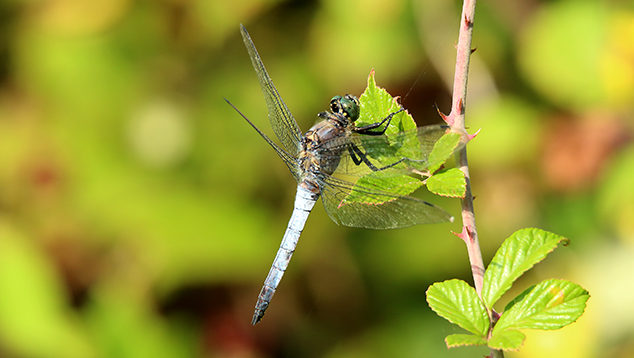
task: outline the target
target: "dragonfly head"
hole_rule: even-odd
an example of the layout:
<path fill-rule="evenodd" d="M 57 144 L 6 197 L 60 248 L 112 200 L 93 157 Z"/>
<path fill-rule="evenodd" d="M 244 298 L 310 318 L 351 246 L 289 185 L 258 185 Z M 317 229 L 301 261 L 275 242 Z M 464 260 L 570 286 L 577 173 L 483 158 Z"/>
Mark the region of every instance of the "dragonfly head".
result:
<path fill-rule="evenodd" d="M 360 108 L 359 100 L 353 95 L 348 94 L 344 96 L 337 95 L 333 97 L 330 102 L 330 107 L 332 112 L 336 114 L 340 114 L 352 122 L 356 121 L 359 118 Z"/>

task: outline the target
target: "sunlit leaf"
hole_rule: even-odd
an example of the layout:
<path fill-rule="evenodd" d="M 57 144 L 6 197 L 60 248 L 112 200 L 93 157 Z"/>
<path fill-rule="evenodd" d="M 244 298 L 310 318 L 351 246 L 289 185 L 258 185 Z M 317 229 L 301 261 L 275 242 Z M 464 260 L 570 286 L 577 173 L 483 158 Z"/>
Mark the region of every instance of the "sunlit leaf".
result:
<path fill-rule="evenodd" d="M 489 328 L 489 320 L 486 309 L 482 303 L 475 290 L 465 282 L 461 280 L 454 279 L 433 284 L 427 291 L 427 300 L 431 308 L 440 316 L 468 331 L 478 336 L 485 337 Z"/>
<path fill-rule="evenodd" d="M 388 170 L 372 172 L 360 178 L 356 184 L 364 188 L 373 188 L 397 196 L 408 195 L 423 185 L 422 181 L 403 175 L 413 172 L 418 165 L 424 170 L 431 161 L 431 155 L 427 158 L 427 154 L 432 149 L 430 143 L 441 143 L 433 148 L 436 152 L 433 159 L 437 169 L 453 151 L 460 139 L 460 135 L 440 135 L 445 132 L 436 127 L 432 130 L 418 129 L 412 117 L 405 111 L 393 114 L 403 108 L 385 89 L 376 86 L 373 70 L 368 77 L 368 84 L 366 89 L 360 97 L 361 112 L 360 117 L 354 124 L 358 127 L 379 122 L 390 115 L 394 114 L 385 132 L 389 137 L 388 144 L 379 149 L 370 147 L 364 152 L 377 168 L 388 166 Z M 377 204 L 383 203 L 376 196 L 370 197 L 363 194 L 365 190 L 351 192 L 344 202 L 350 203 L 355 202 Z M 431 141 L 427 136 L 423 141 L 427 147 L 423 151 L 420 137 L 429 133 L 445 139 L 441 141 L 435 138 Z M 439 189 L 441 192 L 450 191 L 456 186 L 450 183 L 445 190 Z M 365 137 L 370 141 L 374 138 L 369 135 Z M 361 144 L 364 144 L 364 136 L 361 136 Z M 394 197 L 383 197 L 391 200 Z M 386 127 L 378 127 L 377 131 L 381 129 Z"/>
<path fill-rule="evenodd" d="M 440 172 L 428 178 L 426 184 L 429 191 L 435 194 L 448 197 L 460 198 L 464 198 L 466 187 L 466 180 L 463 172 L 456 168 L 451 168 L 445 171 Z"/>
<path fill-rule="evenodd" d="M 526 337 L 522 332 L 515 330 L 507 330 L 503 331 L 496 332 L 489 340 L 487 345 L 491 348 L 501 350 L 518 350 L 524 341 Z"/>
<path fill-rule="evenodd" d="M 526 271 L 545 258 L 547 254 L 553 251 L 560 242 L 569 240 L 561 236 L 540 229 L 532 228 L 527 228 L 515 232 L 504 242 L 490 263 L 485 273 L 482 295 L 482 299 L 488 308 L 492 308 L 493 304 L 511 287 L 512 283 Z"/>
<path fill-rule="evenodd" d="M 368 77 L 366 89 L 359 98 L 361 109 L 359 118 L 355 123 L 357 127 L 361 127 L 370 124 L 382 121 L 386 117 L 402 108 L 398 102 L 383 88 L 376 86 L 373 69 Z M 405 131 L 416 129 L 416 124 L 412 117 L 406 110 L 393 116 L 390 124 L 385 133 L 387 135 Z"/>
<path fill-rule="evenodd" d="M 537 285 L 532 285 L 517 296 L 512 300 L 508 302 L 504 309 L 504 313 L 505 312 L 509 310 L 517 303 L 522 301 L 526 295 L 532 291 L 532 289 Z"/>
<path fill-rule="evenodd" d="M 446 337 L 445 341 L 449 349 L 450 348 L 459 346 L 478 345 L 487 345 L 487 340 L 481 336 L 465 334 L 453 334 Z"/>
<path fill-rule="evenodd" d="M 379 190 L 397 196 L 401 196 L 408 195 L 422 186 L 423 182 L 415 178 L 408 176 L 396 176 L 383 172 L 373 172 L 359 179 L 356 184 L 365 187 L 374 187 Z M 377 200 L 377 196 L 367 196 L 361 191 L 352 191 L 345 199 L 345 203 L 352 203 L 356 202 L 368 204 L 380 204 L 382 201 Z"/>
<path fill-rule="evenodd" d="M 429 172 L 433 173 L 441 167 L 454 152 L 460 143 L 461 135 L 457 133 L 447 133 L 442 137 L 435 143 L 434 147 L 429 156 L 429 163 L 431 163 L 429 168 Z"/>
<path fill-rule="evenodd" d="M 537 285 L 509 310 L 503 313 L 493 330 L 494 334 L 498 331 L 521 329 L 531 329 L 552 330 L 561 328 L 574 322 L 583 314 L 589 296 L 588 291 L 576 284 L 565 280 L 551 279 L 544 281 Z"/>

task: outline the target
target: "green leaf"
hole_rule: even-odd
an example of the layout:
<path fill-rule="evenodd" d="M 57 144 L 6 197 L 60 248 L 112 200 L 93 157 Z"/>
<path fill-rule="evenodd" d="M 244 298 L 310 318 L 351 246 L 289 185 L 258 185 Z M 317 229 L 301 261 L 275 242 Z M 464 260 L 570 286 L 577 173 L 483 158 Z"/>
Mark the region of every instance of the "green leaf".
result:
<path fill-rule="evenodd" d="M 387 140 L 380 149 L 370 146 L 366 152 L 367 158 L 378 168 L 390 168 L 384 172 L 368 173 L 359 179 L 355 185 L 365 188 L 375 188 L 395 196 L 409 195 L 425 183 L 405 175 L 414 173 L 428 176 L 428 172 L 436 172 L 460 144 L 461 135 L 453 133 L 447 134 L 445 127 L 433 126 L 417 128 L 413 118 L 405 110 L 393 116 L 391 121 L 385 132 Z M 360 117 L 354 124 L 358 127 L 379 122 L 403 108 L 385 89 L 376 86 L 373 70 L 368 77 L 368 86 L 359 99 L 361 107 Z M 466 184 L 463 174 L 455 171 L 448 171 L 431 180 L 435 192 L 440 195 L 451 197 L 464 197 Z M 363 194 L 363 190 L 350 193 L 345 202 L 380 204 L 384 202 L 375 196 L 369 198 Z M 362 148 L 365 140 L 374 139 L 370 136 L 361 136 L 360 143 Z M 393 200 L 393 196 L 386 196 L 382 199 Z"/>
<path fill-rule="evenodd" d="M 451 168 L 449 169 L 438 173 L 428 178 L 426 184 L 429 191 L 435 194 L 448 197 L 455 197 L 464 198 L 466 190 L 466 180 L 463 172 L 456 168 Z"/>
<path fill-rule="evenodd" d="M 526 271 L 545 258 L 545 256 L 556 248 L 557 244 L 563 241 L 568 242 L 569 240 L 564 237 L 542 230 L 534 228 L 527 228 L 515 232 L 503 243 L 486 270 L 484 278 L 484 284 L 482 294 L 482 298 L 487 308 L 492 308 L 493 304 L 509 289 L 514 281 Z"/>
<path fill-rule="evenodd" d="M 524 298 L 536 285 L 532 285 L 521 293 L 508 303 L 507 304 L 504 309 L 505 312 L 511 309 L 516 303 L 521 302 Z"/>
<path fill-rule="evenodd" d="M 515 330 L 508 330 L 504 331 L 501 331 L 494 333 L 488 342 L 488 347 L 499 350 L 518 350 L 519 348 L 526 338 L 524 334 L 519 331 Z"/>
<path fill-rule="evenodd" d="M 364 187 L 375 187 L 379 190 L 397 196 L 401 196 L 408 195 L 422 186 L 423 182 L 415 178 L 407 176 L 395 176 L 392 174 L 384 172 L 373 172 L 358 179 L 356 185 Z M 371 196 L 367 196 L 363 194 L 363 191 L 351 191 L 347 197 L 342 202 L 342 204 L 347 203 L 379 204 L 385 202 L 378 199 L 377 195 Z"/>
<path fill-rule="evenodd" d="M 434 147 L 429 156 L 429 172 L 433 173 L 439 169 L 447 160 L 454 152 L 460 143 L 461 135 L 457 133 L 446 133 L 435 143 Z"/>
<path fill-rule="evenodd" d="M 366 89 L 359 98 L 361 110 L 359 118 L 355 123 L 356 127 L 360 127 L 381 121 L 389 115 L 401 109 L 401 105 L 383 88 L 376 86 L 374 75 L 374 70 L 372 70 L 369 75 Z M 415 129 L 417 126 L 411 115 L 406 110 L 393 116 L 390 124 L 385 133 L 387 135 Z"/>
<path fill-rule="evenodd" d="M 580 286 L 569 281 L 556 279 L 548 279 L 537 285 L 508 311 L 504 312 L 494 328 L 493 333 L 500 331 L 522 329 L 530 329 L 553 330 L 561 328 L 574 322 L 583 314 L 589 296 L 588 292 Z"/>
<path fill-rule="evenodd" d="M 474 289 L 465 282 L 457 279 L 450 280 L 433 284 L 427 291 L 427 300 L 430 307 L 440 316 L 470 332 L 479 336 L 485 337 L 489 328 L 489 320 L 486 309 Z"/>
<path fill-rule="evenodd" d="M 488 341 L 484 338 L 479 336 L 467 334 L 453 334 L 446 337 L 445 340 L 448 348 L 460 346 L 475 345 L 486 345 Z"/>

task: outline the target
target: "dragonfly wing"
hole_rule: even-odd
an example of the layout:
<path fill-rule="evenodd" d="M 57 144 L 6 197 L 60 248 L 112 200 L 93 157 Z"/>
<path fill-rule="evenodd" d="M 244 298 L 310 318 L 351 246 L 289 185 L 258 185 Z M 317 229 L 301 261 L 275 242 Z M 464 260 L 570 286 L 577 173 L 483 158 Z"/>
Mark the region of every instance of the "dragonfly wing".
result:
<path fill-rule="evenodd" d="M 241 33 L 251 59 L 254 68 L 258 76 L 268 109 L 270 122 L 275 133 L 285 148 L 291 155 L 296 156 L 300 150 L 300 143 L 302 135 L 300 128 L 275 87 L 260 57 L 250 36 L 244 26 L 241 25 Z"/>
<path fill-rule="evenodd" d="M 360 177 L 373 171 L 382 171 L 396 175 L 411 174 L 413 170 L 423 171 L 433 164 L 428 160 L 435 143 L 450 129 L 445 125 L 431 125 L 420 127 L 414 130 L 400 132 L 395 134 L 374 136 L 370 135 L 354 135 L 346 137 L 338 137 L 324 143 L 320 148 L 319 157 L 327 158 L 335 153 L 340 152 L 339 148 L 346 147 L 342 156 L 338 167 L 335 173 Z"/>
<path fill-rule="evenodd" d="M 225 99 L 229 105 L 233 107 L 259 134 L 271 145 L 281 159 L 282 159 L 289 169 L 295 180 L 299 183 L 301 180 L 299 173 L 299 166 L 298 159 L 290 154 L 274 142 L 265 134 L 253 123 L 239 110 L 232 104 L 229 100 Z"/>
<path fill-rule="evenodd" d="M 394 195 L 384 191 L 377 190 L 373 187 L 355 184 L 330 176 L 326 176 L 323 181 L 322 198 L 326 212 L 335 223 L 345 226 L 374 229 L 386 229 L 401 228 L 421 224 L 428 224 L 448 222 L 453 221 L 453 217 L 443 209 L 425 201 L 411 197 Z M 368 198 L 366 203 L 345 201 L 353 191 L 355 196 Z"/>

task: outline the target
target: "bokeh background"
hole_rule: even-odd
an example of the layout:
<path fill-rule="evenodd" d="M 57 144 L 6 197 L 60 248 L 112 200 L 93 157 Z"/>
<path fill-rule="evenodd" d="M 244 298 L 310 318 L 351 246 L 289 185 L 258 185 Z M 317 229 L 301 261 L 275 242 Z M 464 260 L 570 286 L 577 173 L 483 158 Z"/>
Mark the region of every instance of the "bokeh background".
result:
<path fill-rule="evenodd" d="M 296 184 L 274 152 L 222 98 L 226 97 L 271 136 L 262 94 L 239 33 L 240 22 L 248 28 L 277 87 L 303 130 L 309 129 L 334 94 L 361 93 L 372 68 L 379 84 L 398 97 L 420 125 L 440 122 L 436 107 L 448 113 L 460 8 L 459 1 L 419 0 L 223 1 L 207 0 L 4 0 L 0 2 L 0 357 L 39 358 L 144 357 L 479 357 L 489 352 L 483 347 L 446 349 L 443 336 L 464 332 L 431 313 L 424 293 L 431 283 L 457 277 L 472 282 L 465 246 L 450 231 L 460 231 L 460 222 L 380 232 L 335 226 L 319 203 L 309 219 L 293 261 L 261 325 L 250 326 L 253 307 L 291 213 Z M 517 229 L 534 226 L 569 237 L 571 245 L 558 249 L 519 281 L 498 307 L 528 286 L 550 277 L 572 280 L 591 292 L 587 310 L 577 323 L 556 332 L 526 331 L 528 338 L 520 352 L 506 354 L 510 357 L 634 357 L 634 3 L 630 1 L 583 1 L 491 0 L 477 3 L 467 113 L 469 131 L 482 130 L 468 148 L 480 241 L 486 263 L 503 240 Z M 458 216 L 459 201 L 421 194 Z"/>

